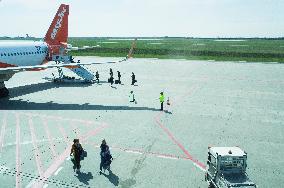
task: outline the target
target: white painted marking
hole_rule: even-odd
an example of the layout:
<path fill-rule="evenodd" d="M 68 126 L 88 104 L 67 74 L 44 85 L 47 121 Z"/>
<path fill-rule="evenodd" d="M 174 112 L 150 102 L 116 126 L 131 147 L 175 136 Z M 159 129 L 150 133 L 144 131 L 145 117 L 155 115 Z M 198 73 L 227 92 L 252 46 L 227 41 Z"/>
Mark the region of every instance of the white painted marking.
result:
<path fill-rule="evenodd" d="M 48 184 L 44 184 L 43 188 L 47 188 L 48 186 Z"/>
<path fill-rule="evenodd" d="M 59 167 L 54 174 L 56 176 L 57 176 L 59 172 L 63 169 L 63 167 Z"/>
<path fill-rule="evenodd" d="M 168 156 L 157 155 L 157 157 L 162 158 L 168 159 L 172 159 L 177 160 L 179 158 Z"/>
<path fill-rule="evenodd" d="M 131 151 L 127 150 L 125 152 L 129 153 L 140 154 L 144 154 L 141 152 L 135 151 Z"/>
<path fill-rule="evenodd" d="M 32 141 L 23 141 L 25 142 L 21 142 L 20 145 L 25 145 L 32 144 Z M 3 146 L 4 147 L 12 146 L 16 145 L 16 142 L 12 142 L 14 143 L 8 143 Z M 37 140 L 36 143 L 46 142 L 50 141 L 47 139 L 43 139 L 41 140 Z M 51 139 L 54 141 L 61 141 L 64 139 L 60 138 L 55 138 L 57 139 Z"/>
<path fill-rule="evenodd" d="M 29 188 L 33 186 L 33 185 L 36 181 L 36 179 L 32 179 L 34 180 L 31 180 L 27 186 L 24 188 Z"/>
<path fill-rule="evenodd" d="M 207 171 L 198 165 L 199 164 L 194 163 L 192 164 L 201 170 L 201 171 L 205 172 Z"/>

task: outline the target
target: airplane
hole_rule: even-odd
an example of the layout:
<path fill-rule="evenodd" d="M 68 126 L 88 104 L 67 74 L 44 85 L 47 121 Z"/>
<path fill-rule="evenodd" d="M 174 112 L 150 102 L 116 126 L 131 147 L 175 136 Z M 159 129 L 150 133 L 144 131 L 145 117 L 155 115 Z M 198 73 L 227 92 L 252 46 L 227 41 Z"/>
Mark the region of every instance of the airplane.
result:
<path fill-rule="evenodd" d="M 84 68 L 81 65 L 103 64 L 105 63 L 76 63 L 73 61 L 71 56 L 68 56 L 67 52 L 70 51 L 70 45 L 67 43 L 68 39 L 68 27 L 69 5 L 61 4 L 45 36 L 44 41 L 22 41 L 4 42 L 0 42 L 0 98 L 9 96 L 9 90 L 5 86 L 4 82 L 9 80 L 15 73 L 23 71 L 39 71 L 44 70 L 48 68 L 52 68 L 57 67 L 59 70 L 61 66 L 62 67 L 68 68 L 81 77 L 87 80 L 87 81 L 91 81 L 95 76 Z M 108 63 L 114 63 L 126 61 L 128 59 L 132 56 L 133 49 L 135 45 L 136 39 L 135 39 L 128 54 L 125 59 L 115 62 L 105 62 Z M 55 61 L 57 64 L 46 64 L 51 61 Z"/>

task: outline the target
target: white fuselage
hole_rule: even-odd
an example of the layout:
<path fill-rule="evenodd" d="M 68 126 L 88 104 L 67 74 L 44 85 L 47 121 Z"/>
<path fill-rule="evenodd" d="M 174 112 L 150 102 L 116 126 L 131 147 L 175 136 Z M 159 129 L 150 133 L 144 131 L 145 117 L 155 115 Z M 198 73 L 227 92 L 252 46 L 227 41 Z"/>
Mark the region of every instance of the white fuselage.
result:
<path fill-rule="evenodd" d="M 47 56 L 48 52 L 48 48 L 47 43 L 43 42 L 27 41 L 0 41 L 0 67 L 2 62 L 2 64 L 7 64 L 15 66 L 29 66 L 38 65 L 42 64 L 45 60 Z"/>

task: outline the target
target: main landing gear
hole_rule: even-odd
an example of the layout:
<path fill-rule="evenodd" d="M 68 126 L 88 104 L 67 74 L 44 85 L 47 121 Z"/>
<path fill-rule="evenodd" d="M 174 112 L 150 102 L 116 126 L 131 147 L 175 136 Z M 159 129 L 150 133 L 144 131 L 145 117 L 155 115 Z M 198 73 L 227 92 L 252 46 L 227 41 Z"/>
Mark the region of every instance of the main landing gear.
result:
<path fill-rule="evenodd" d="M 9 90 L 5 87 L 4 83 L 1 83 L 0 81 L 0 98 L 3 98 L 8 96 L 9 94 Z"/>

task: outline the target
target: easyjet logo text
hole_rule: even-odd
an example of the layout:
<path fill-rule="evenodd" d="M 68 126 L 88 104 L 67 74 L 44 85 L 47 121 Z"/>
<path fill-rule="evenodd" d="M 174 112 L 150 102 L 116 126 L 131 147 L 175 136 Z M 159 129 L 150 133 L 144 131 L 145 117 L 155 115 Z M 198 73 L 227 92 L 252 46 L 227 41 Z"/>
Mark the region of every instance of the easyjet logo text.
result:
<path fill-rule="evenodd" d="M 53 30 L 51 34 L 51 38 L 54 39 L 55 39 L 56 36 L 59 29 L 62 25 L 63 18 L 66 12 L 66 8 L 64 6 L 63 9 L 58 15 L 58 17 L 59 17 Z"/>

